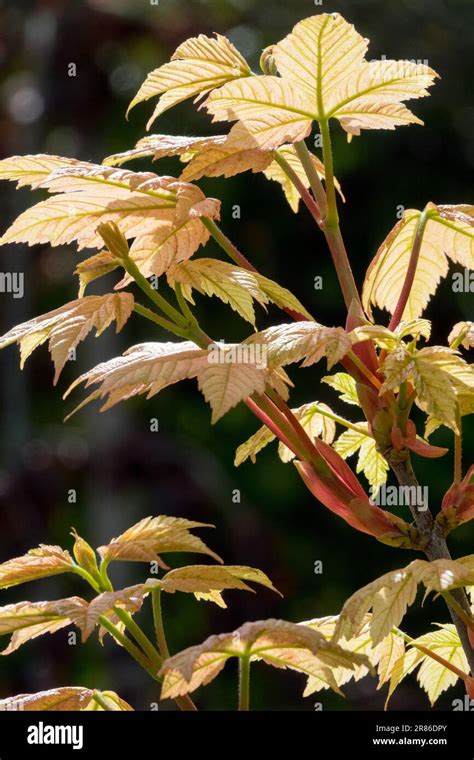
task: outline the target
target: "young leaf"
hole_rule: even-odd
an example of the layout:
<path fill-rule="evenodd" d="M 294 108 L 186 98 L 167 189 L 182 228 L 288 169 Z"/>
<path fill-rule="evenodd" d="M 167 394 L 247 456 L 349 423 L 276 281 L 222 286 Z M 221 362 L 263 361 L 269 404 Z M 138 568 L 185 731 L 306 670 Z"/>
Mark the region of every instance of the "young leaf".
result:
<path fill-rule="evenodd" d="M 177 48 L 169 62 L 151 72 L 130 104 L 128 112 L 137 104 L 156 96 L 160 96 L 152 116 L 147 123 L 147 130 L 159 115 L 171 107 L 193 96 L 200 96 L 230 80 L 242 77 L 250 76 L 251 72 L 245 60 L 228 39 L 218 33 L 215 39 L 201 34 L 197 37 L 188 39 Z"/>
<path fill-rule="evenodd" d="M 469 673 L 469 665 L 460 640 L 454 625 L 446 624 L 440 626 L 439 630 L 432 631 L 417 638 L 411 643 L 412 646 L 421 645 L 439 655 L 465 673 Z M 458 676 L 442 664 L 427 655 L 422 655 L 417 659 L 420 665 L 417 675 L 417 679 L 420 685 L 427 693 L 432 707 L 442 693 L 458 681 Z"/>
<path fill-rule="evenodd" d="M 209 147 L 221 145 L 226 139 L 228 135 L 219 135 L 204 137 L 194 137 L 159 134 L 153 134 L 140 139 L 134 148 L 128 151 L 112 155 L 103 160 L 103 164 L 109 166 L 117 166 L 134 159 L 151 157 L 154 161 L 163 157 L 176 156 L 180 156 L 188 153 L 193 154 Z"/>
<path fill-rule="evenodd" d="M 273 160 L 271 164 L 264 171 L 265 176 L 269 179 L 279 182 L 281 185 L 286 198 L 293 211 L 297 212 L 299 207 L 300 195 L 288 176 L 277 161 Z M 293 145 L 283 145 L 278 149 L 279 154 L 283 157 L 293 170 L 305 187 L 309 189 L 309 180 L 302 164 L 297 154 Z M 314 167 L 320 178 L 324 179 L 325 173 L 324 164 L 314 154 L 310 154 Z M 335 184 L 343 200 L 345 200 L 342 194 L 339 183 L 335 179 Z"/>
<path fill-rule="evenodd" d="M 321 14 L 300 21 L 283 40 L 273 47 L 272 53 L 280 75 L 296 89 L 306 94 L 312 111 L 317 119 L 338 118 L 343 128 L 351 134 L 359 134 L 361 129 L 392 129 L 399 124 L 410 123 L 423 123 L 399 103 L 404 100 L 426 96 L 428 87 L 433 84 L 436 73 L 426 66 L 403 61 L 384 60 L 367 62 L 364 58 L 369 42 L 360 36 L 351 24 L 338 14 Z"/>
<path fill-rule="evenodd" d="M 250 363 L 239 363 L 230 361 L 222 364 L 210 364 L 198 374 L 198 386 L 205 399 L 210 405 L 212 410 L 211 423 L 215 423 L 228 411 L 234 407 L 241 401 L 254 393 L 263 393 L 268 380 L 267 373 L 258 364 Z"/>
<path fill-rule="evenodd" d="M 474 268 L 474 219 L 466 211 L 466 206 L 460 212 L 456 206 L 446 206 L 438 205 L 430 212 L 423 236 L 414 280 L 403 316 L 405 320 L 416 319 L 421 315 L 438 286 L 440 280 L 446 276 L 448 271 L 448 258 L 466 268 Z M 367 272 L 363 287 L 362 298 L 364 306 L 370 315 L 372 304 L 393 313 L 403 286 L 421 212 L 410 209 L 405 211 L 403 219 L 399 221 L 379 248 Z"/>
<path fill-rule="evenodd" d="M 17 182 L 17 188 L 29 186 L 34 189 L 41 185 L 44 180 L 52 173 L 60 169 L 71 167 L 75 169 L 81 169 L 93 166 L 94 165 L 74 159 L 44 154 L 35 155 L 13 156 L 0 161 L 0 180 L 8 180 Z"/>
<path fill-rule="evenodd" d="M 210 94 L 203 105 L 213 117 L 213 121 L 241 120 L 244 129 L 238 124 L 238 130 L 229 134 L 228 144 L 241 149 L 259 148 L 269 150 L 276 148 L 285 143 L 290 143 L 302 140 L 310 134 L 312 121 L 316 117 L 311 111 L 311 100 L 301 89 L 296 89 L 288 82 L 276 76 L 258 76 L 231 81 Z"/>
<path fill-rule="evenodd" d="M 119 261 L 107 251 L 103 251 L 86 259 L 77 265 L 74 273 L 79 276 L 79 290 L 78 297 L 82 298 L 88 285 L 95 280 L 115 270 L 119 265 Z"/>
<path fill-rule="evenodd" d="M 361 129 L 393 129 L 400 124 L 423 123 L 403 105 L 401 101 L 426 96 L 437 74 L 429 67 L 404 61 L 365 61 L 367 42 L 338 14 L 320 14 L 299 22 L 288 36 L 272 47 L 272 56 L 280 77 L 266 75 L 229 82 L 219 89 L 213 91 L 204 104 L 215 120 L 241 120 L 248 133 L 247 139 L 240 132 L 239 144 L 243 147 L 275 148 L 284 143 L 300 141 L 309 134 L 312 120 L 338 119 L 343 127 L 350 135 L 359 134 Z"/>
<path fill-rule="evenodd" d="M 457 432 L 456 411 L 458 404 L 458 393 L 471 394 L 474 387 L 474 373 L 471 367 L 467 364 L 450 349 L 431 345 L 413 353 L 401 347 L 386 358 L 382 366 L 385 380 L 381 391 L 398 388 L 402 382 L 408 380 L 413 383 L 417 393 L 416 403 L 422 410 L 456 432 Z"/>
<path fill-rule="evenodd" d="M 440 592 L 471 584 L 474 577 L 474 554 L 457 560 L 435 560 L 431 562 L 423 560 L 415 560 L 406 567 L 386 574 L 354 593 L 345 603 L 339 617 L 334 636 L 336 642 L 342 637 L 349 639 L 360 632 L 366 615 L 372 608 L 373 612 L 370 624 L 370 633 L 374 644 L 378 644 L 395 627 L 399 625 L 405 614 L 407 609 L 415 600 L 418 584 L 422 583 L 428 592 Z"/>
<path fill-rule="evenodd" d="M 270 580 L 262 571 L 242 566 L 224 566 L 193 565 L 175 569 L 167 573 L 159 582 L 160 588 L 164 591 L 171 593 L 178 591 L 192 593 L 198 598 L 208 598 L 213 601 L 218 601 L 212 596 L 212 592 L 219 592 L 229 589 L 237 589 L 249 591 L 253 591 L 248 582 L 258 583 L 275 592 L 279 593 Z M 225 602 L 219 597 L 219 606 L 226 607 Z"/>
<path fill-rule="evenodd" d="M 16 342 L 20 345 L 21 368 L 33 350 L 48 340 L 50 353 L 55 367 L 54 385 L 56 384 L 72 350 L 95 328 L 97 338 L 115 320 L 117 325 L 116 332 L 120 331 L 132 313 L 134 305 L 133 295 L 128 293 L 84 297 L 71 302 L 53 311 L 16 326 L 0 338 L 0 349 Z"/>
<path fill-rule="evenodd" d="M 359 406 L 359 401 L 356 387 L 356 383 L 353 377 L 346 373 L 341 372 L 330 376 L 322 377 L 321 382 L 325 383 L 336 390 L 339 394 L 340 399 L 346 403 Z"/>
<path fill-rule="evenodd" d="M 387 479 L 387 475 L 389 467 L 385 459 L 377 450 L 375 440 L 369 435 L 367 423 L 360 423 L 361 430 L 359 433 L 351 429 L 344 431 L 339 437 L 334 444 L 334 448 L 344 459 L 358 452 L 357 473 L 363 472 L 372 488 L 376 491 Z"/>
<path fill-rule="evenodd" d="M 257 343 L 267 347 L 267 366 L 282 366 L 305 359 L 300 366 L 305 367 L 311 366 L 326 355 L 328 368 L 340 361 L 351 348 L 352 343 L 348 335 L 343 328 L 327 327 L 321 325 L 314 321 L 308 322 L 299 321 L 291 324 L 284 324 L 269 328 L 252 336 L 244 342 L 248 344 Z"/>
<path fill-rule="evenodd" d="M 243 134 L 244 130 L 239 123 L 229 134 L 224 142 L 214 145 L 207 146 L 201 149 L 193 148 L 191 152 L 182 158 L 182 160 L 191 159 L 180 175 L 180 179 L 184 181 L 194 181 L 206 176 L 212 177 L 223 176 L 227 178 L 242 172 L 250 170 L 255 173 L 265 170 L 271 163 L 273 159 L 273 152 L 269 150 L 262 150 L 259 146 L 242 147 L 238 139 L 238 134 Z M 247 137 L 246 131 L 243 136 Z"/>
<path fill-rule="evenodd" d="M 332 415 L 331 409 L 326 404 L 317 402 L 311 402 L 291 410 L 312 441 L 316 437 L 321 437 L 323 441 L 329 444 L 334 440 L 335 432 L 335 422 L 323 413 L 327 412 Z M 275 439 L 275 435 L 264 425 L 246 441 L 240 445 L 236 451 L 234 465 L 238 466 L 249 458 L 255 463 L 256 455 L 269 443 Z M 278 452 L 281 459 L 285 463 L 294 459 L 294 454 L 285 445 L 279 442 Z"/>
<path fill-rule="evenodd" d="M 71 597 L 64 599 L 48 602 L 21 602 L 0 607 L 0 636 L 6 634 L 13 634 L 9 647 L 3 653 L 8 654 L 17 649 L 25 642 L 43 633 L 56 631 L 76 621 L 87 607 L 87 602 L 79 597 Z"/>
<path fill-rule="evenodd" d="M 213 259 L 201 258 L 196 260 L 180 263 L 170 268 L 167 273 L 168 281 L 172 287 L 176 281 L 185 286 L 187 298 L 192 301 L 191 294 L 192 289 L 209 296 L 216 296 L 229 305 L 245 319 L 255 325 L 255 314 L 253 306 L 254 300 L 263 305 L 271 301 L 283 308 L 291 308 L 310 317 L 300 302 L 291 292 L 272 281 L 258 274 L 228 263 Z"/>
<path fill-rule="evenodd" d="M 81 710 L 85 708 L 93 696 L 93 690 L 85 687 L 62 687 L 31 694 L 19 694 L 15 696 L 0 700 L 0 711 L 24 710 L 29 711 L 66 711 Z"/>
<path fill-rule="evenodd" d="M 211 406 L 213 423 L 235 405 L 254 392 L 262 393 L 267 382 L 271 384 L 277 381 L 272 375 L 272 370 L 267 370 L 257 357 L 247 356 L 249 350 L 246 344 L 215 345 L 212 355 L 208 350 L 198 348 L 194 343 L 187 341 L 180 343 L 150 343 L 137 345 L 129 349 L 123 356 L 97 366 L 77 379 L 68 390 L 65 396 L 81 382 L 85 382 L 87 387 L 93 384 L 100 384 L 99 389 L 93 392 L 83 404 L 92 399 L 109 396 L 101 411 L 111 408 L 114 404 L 138 394 L 148 393 L 148 399 L 168 385 L 187 378 L 197 377 L 200 390 Z"/>
<path fill-rule="evenodd" d="M 341 665 L 356 667 L 362 664 L 368 664 L 367 658 L 363 655 L 348 652 L 326 640 L 323 635 L 303 625 L 298 625 L 280 620 L 268 620 L 247 623 L 231 633 L 212 636 L 200 645 L 191 647 L 166 660 L 160 672 L 164 677 L 162 693 L 162 698 L 171 698 L 188 693 L 209 682 L 219 674 L 228 658 L 246 656 L 263 661 L 278 668 L 289 668 L 309 675 L 325 673 L 328 681 L 332 682 L 330 670 Z"/>
<path fill-rule="evenodd" d="M 6 588 L 26 582 L 70 571 L 73 563 L 70 553 L 57 546 L 40 545 L 38 548 L 29 550 L 27 554 L 7 561 L 0 565 L 0 588 Z"/>
<path fill-rule="evenodd" d="M 189 261 L 174 265 L 167 271 L 167 278 L 169 283 L 173 288 L 175 281 L 185 286 L 187 298 L 192 301 L 191 295 L 192 289 L 209 296 L 216 296 L 225 303 L 229 304 L 240 316 L 255 326 L 255 312 L 253 306 L 254 299 L 261 304 L 268 303 L 268 298 L 260 288 L 257 280 L 253 273 L 234 265 L 214 259 L 202 258 L 193 261 Z"/>
<path fill-rule="evenodd" d="M 449 346 L 456 348 L 459 344 L 466 349 L 474 347 L 474 323 L 469 321 L 461 322 L 454 325 L 449 335 L 448 340 Z"/>
<path fill-rule="evenodd" d="M 147 562 L 155 561 L 162 567 L 167 567 L 161 559 L 160 554 L 171 552 L 189 552 L 206 554 L 221 562 L 223 561 L 197 537 L 190 532 L 193 528 L 208 527 L 212 526 L 179 518 L 163 516 L 144 518 L 106 545 L 99 547 L 98 551 L 101 557 L 108 562 L 115 560 L 140 561 Z"/>

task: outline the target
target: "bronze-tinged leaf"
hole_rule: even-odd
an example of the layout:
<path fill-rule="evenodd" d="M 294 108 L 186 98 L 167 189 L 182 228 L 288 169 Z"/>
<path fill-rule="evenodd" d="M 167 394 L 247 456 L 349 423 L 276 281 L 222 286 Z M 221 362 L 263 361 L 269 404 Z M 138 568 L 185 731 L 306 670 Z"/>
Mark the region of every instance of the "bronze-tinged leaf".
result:
<path fill-rule="evenodd" d="M 437 75 L 429 66 L 406 61 L 378 60 L 366 61 L 365 56 L 369 41 L 360 36 L 353 26 L 340 15 L 336 14 L 320 14 L 300 21 L 286 37 L 272 48 L 275 65 L 282 78 L 306 96 L 309 108 L 317 119 L 337 118 L 349 134 L 359 134 L 361 129 L 392 129 L 400 124 L 423 123 L 402 105 L 402 101 L 426 96 Z"/>
<path fill-rule="evenodd" d="M 171 698 L 188 693 L 201 685 L 209 683 L 220 671 L 230 657 L 249 657 L 253 660 L 262 660 L 268 664 L 278 668 L 289 668 L 306 674 L 325 675 L 327 681 L 333 684 L 330 670 L 343 664 L 348 667 L 356 667 L 363 664 L 369 664 L 365 656 L 347 651 L 325 639 L 322 634 L 304 625 L 298 625 L 281 620 L 269 620 L 246 623 L 235 631 L 209 637 L 203 644 L 191 647 L 166 660 L 160 672 L 164 677 L 162 698 Z"/>
<path fill-rule="evenodd" d="M 76 266 L 75 272 L 79 277 L 79 298 L 83 297 L 86 289 L 89 284 L 99 278 L 115 270 L 119 265 L 119 261 L 107 251 L 103 251 L 86 259 Z"/>
<path fill-rule="evenodd" d="M 198 594 L 206 594 L 213 591 L 223 591 L 227 589 L 236 589 L 250 591 L 254 590 L 247 584 L 250 582 L 259 584 L 275 592 L 279 593 L 265 573 L 257 569 L 243 566 L 230 566 L 192 565 L 170 571 L 158 582 L 163 591 L 173 593 L 177 591 Z"/>
<path fill-rule="evenodd" d="M 58 546 L 41 545 L 37 548 L 29 550 L 25 555 L 12 559 L 0 564 L 0 588 L 6 588 L 29 581 L 70 571 L 73 562 L 70 553 Z"/>
<path fill-rule="evenodd" d="M 230 80 L 242 77 L 250 76 L 251 72 L 245 60 L 227 38 L 218 33 L 214 39 L 201 34 L 197 37 L 188 39 L 177 48 L 169 62 L 150 73 L 129 106 L 128 112 L 137 104 L 156 96 L 160 96 L 152 116 L 147 123 L 147 129 L 158 116 L 171 107 L 193 96 L 200 96 Z"/>
<path fill-rule="evenodd" d="M 0 607 L 0 635 L 13 634 L 9 647 L 3 653 L 8 654 L 17 649 L 25 642 L 43 633 L 54 632 L 81 619 L 89 603 L 79 597 L 71 597 L 54 601 L 31 602 L 25 601 Z"/>
<path fill-rule="evenodd" d="M 213 423 L 234 406 L 254 392 L 263 393 L 266 383 L 278 386 L 281 393 L 286 389 L 285 379 L 276 376 L 273 368 L 267 369 L 260 356 L 259 347 L 251 347 L 245 344 L 213 344 L 207 349 L 201 349 L 194 343 L 187 341 L 180 343 L 148 343 L 131 347 L 123 356 L 97 366 L 77 379 L 66 392 L 65 397 L 80 383 L 85 382 L 87 387 L 93 384 L 100 384 L 99 388 L 77 407 L 76 411 L 93 399 L 108 397 L 101 411 L 111 408 L 115 404 L 139 394 L 147 393 L 148 399 L 168 385 L 182 380 L 196 377 L 201 391 L 211 407 Z"/>
<path fill-rule="evenodd" d="M 244 128 L 240 126 L 229 145 L 242 149 L 258 148 L 271 150 L 285 143 L 291 143 L 304 139 L 310 133 L 312 121 L 315 117 L 309 97 L 300 89 L 295 89 L 292 84 L 279 77 L 265 75 L 240 79 L 229 82 L 212 92 L 203 104 L 213 117 L 213 121 L 235 121 L 240 120 Z"/>
<path fill-rule="evenodd" d="M 163 157 L 180 156 L 184 154 L 193 154 L 201 151 L 208 147 L 217 146 L 221 145 L 226 139 L 228 135 L 220 135 L 204 137 L 195 137 L 160 134 L 153 134 L 140 139 L 134 148 L 128 151 L 112 155 L 103 160 L 103 164 L 110 166 L 118 166 L 130 160 L 141 158 L 150 157 L 155 161 Z"/>
<path fill-rule="evenodd" d="M 17 630 L 12 635 L 10 641 L 7 647 L 0 652 L 0 656 L 8 656 L 18 649 L 24 644 L 46 633 L 55 633 L 63 628 L 70 626 L 73 622 L 68 618 L 53 621 L 41 623 Z"/>
<path fill-rule="evenodd" d="M 423 560 L 415 560 L 404 568 L 387 573 L 354 593 L 345 603 L 339 617 L 333 640 L 349 639 L 360 632 L 367 614 L 371 609 L 370 633 L 373 643 L 377 644 L 387 636 L 393 628 L 399 625 L 410 605 L 414 602 L 419 584 L 423 584 L 428 592 L 441 592 L 464 586 L 472 585 L 474 578 L 474 554 L 457 560 L 437 560 L 430 562 Z"/>
<path fill-rule="evenodd" d="M 208 527 L 214 526 L 175 517 L 159 516 L 145 518 L 106 545 L 99 547 L 98 551 L 102 558 L 108 562 L 115 560 L 142 561 L 146 562 L 157 561 L 162 567 L 166 567 L 160 558 L 160 554 L 172 552 L 188 552 L 206 554 L 221 562 L 223 561 L 197 537 L 190 532 L 193 528 Z"/>
<path fill-rule="evenodd" d="M 21 368 L 33 350 L 48 340 L 50 353 L 55 367 L 54 385 L 56 384 L 72 350 L 95 328 L 97 338 L 114 320 L 116 324 L 116 332 L 120 331 L 132 313 L 134 305 L 134 295 L 127 293 L 85 297 L 75 300 L 57 309 L 16 326 L 0 338 L 0 349 L 17 342 L 20 346 Z"/>
<path fill-rule="evenodd" d="M 0 711 L 68 711 L 81 710 L 85 708 L 93 696 L 93 690 L 85 687 L 62 687 L 30 694 L 20 694 L 6 699 L 0 700 Z"/>
<path fill-rule="evenodd" d="M 451 349 L 440 346 L 429 346 L 413 353 L 405 348 L 400 348 L 387 356 L 382 367 L 385 378 L 382 390 L 397 389 L 403 381 L 409 380 L 414 386 L 417 392 L 416 403 L 425 413 L 458 433 L 457 412 L 458 405 L 465 405 L 466 401 L 474 395 L 474 369 L 469 365 Z M 465 408 L 462 413 L 468 413 Z"/>
<path fill-rule="evenodd" d="M 267 169 L 274 159 L 271 151 L 263 150 L 258 147 L 242 147 L 229 141 L 231 136 L 235 138 L 235 132 L 231 133 L 227 141 L 217 145 L 208 147 L 201 150 L 193 150 L 190 161 L 180 175 L 180 179 L 184 181 L 195 181 L 205 176 L 210 177 L 223 176 L 227 178 L 246 171 L 257 173 Z"/>
<path fill-rule="evenodd" d="M 76 159 L 44 154 L 38 154 L 34 155 L 13 156 L 0 161 L 0 180 L 8 180 L 17 182 L 17 188 L 28 186 L 34 189 L 38 187 L 50 174 L 60 169 L 67 168 L 82 169 L 91 167 L 94 165 Z"/>
<path fill-rule="evenodd" d="M 269 328 L 252 336 L 244 342 L 248 344 L 259 344 L 266 348 L 267 366 L 282 366 L 303 360 L 301 366 L 306 368 L 326 356 L 328 369 L 342 359 L 351 348 L 351 339 L 344 329 L 339 327 L 326 327 L 314 321 L 301 321 L 291 324 L 284 324 Z"/>
<path fill-rule="evenodd" d="M 432 208 L 428 213 L 428 220 L 423 234 L 414 281 L 402 318 L 408 320 L 415 319 L 420 316 L 443 278 L 448 274 L 448 260 L 470 269 L 474 269 L 474 219 L 469 211 L 472 207 L 445 206 L 432 204 Z M 369 313 L 373 305 L 393 313 L 403 286 L 421 212 L 413 209 L 408 209 L 380 246 L 367 272 L 363 288 L 362 298 L 364 306 Z"/>

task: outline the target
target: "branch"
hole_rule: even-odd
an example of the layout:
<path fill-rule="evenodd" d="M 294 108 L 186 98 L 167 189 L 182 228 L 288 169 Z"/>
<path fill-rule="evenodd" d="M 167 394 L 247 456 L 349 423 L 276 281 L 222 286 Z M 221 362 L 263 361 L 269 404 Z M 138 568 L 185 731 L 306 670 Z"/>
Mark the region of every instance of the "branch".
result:
<path fill-rule="evenodd" d="M 429 561 L 440 559 L 453 560 L 445 539 L 434 520 L 431 512 L 428 507 L 423 511 L 418 510 L 416 504 L 412 504 L 410 509 L 424 545 L 424 551 Z M 418 488 L 419 484 L 411 464 L 409 456 L 401 460 L 392 452 L 387 452 L 385 456 L 400 485 Z M 448 604 L 450 614 L 457 631 L 467 659 L 471 673 L 474 674 L 474 651 L 470 643 L 467 627 L 453 608 Z M 470 614 L 470 606 L 464 589 L 455 589 L 450 592 L 456 601 L 469 616 Z"/>

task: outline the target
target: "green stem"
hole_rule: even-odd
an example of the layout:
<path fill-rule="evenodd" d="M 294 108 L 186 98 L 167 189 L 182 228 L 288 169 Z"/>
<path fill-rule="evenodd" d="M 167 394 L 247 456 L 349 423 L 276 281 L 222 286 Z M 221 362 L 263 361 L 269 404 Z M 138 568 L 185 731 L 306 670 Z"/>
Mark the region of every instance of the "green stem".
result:
<path fill-rule="evenodd" d="M 403 286 L 396 306 L 388 326 L 392 331 L 396 328 L 401 320 L 410 295 L 414 280 L 418 263 L 421 246 L 425 229 L 430 217 L 430 211 L 433 204 L 428 204 L 419 217 L 406 274 Z"/>
<path fill-rule="evenodd" d="M 159 682 L 161 680 L 154 670 L 153 665 L 135 644 L 122 633 L 105 615 L 100 615 L 99 620 L 100 624 L 116 639 L 131 656 L 153 679 Z"/>
<path fill-rule="evenodd" d="M 180 337 L 185 338 L 187 337 L 185 331 L 178 327 L 175 323 L 160 316 L 151 310 L 136 302 L 134 303 L 134 311 L 140 315 L 157 324 L 164 329 Z"/>
<path fill-rule="evenodd" d="M 184 325 L 184 320 L 182 314 L 176 309 L 160 294 L 153 288 L 141 272 L 135 263 L 130 257 L 125 257 L 121 262 L 124 268 L 140 288 L 157 307 L 170 318 L 172 322 L 182 326 Z"/>
<path fill-rule="evenodd" d="M 239 662 L 239 711 L 248 711 L 250 703 L 250 655 L 240 657 Z"/>
<path fill-rule="evenodd" d="M 153 617 L 155 629 L 155 633 L 159 651 L 164 660 L 170 657 L 170 653 L 167 644 L 164 628 L 161 603 L 161 589 L 157 588 L 152 590 L 152 599 Z"/>
<path fill-rule="evenodd" d="M 249 261 L 235 246 L 212 219 L 202 216 L 201 221 L 221 248 L 226 252 L 230 259 L 239 266 L 253 272 L 257 272 L 256 268 Z"/>
<path fill-rule="evenodd" d="M 96 593 L 100 594 L 103 590 L 96 581 L 90 573 L 83 568 L 75 564 L 70 567 L 71 571 L 75 573 L 81 577 L 89 583 Z"/>
<path fill-rule="evenodd" d="M 304 140 L 295 144 L 295 150 L 303 166 L 319 208 L 321 218 L 325 220 L 328 210 L 328 202 L 327 195 L 317 171 L 310 153 Z"/>
<path fill-rule="evenodd" d="M 292 183 L 300 195 L 307 208 L 319 226 L 322 221 L 322 217 L 321 210 L 311 194 L 307 189 L 294 170 L 281 153 L 277 150 L 274 155 L 274 159 L 279 165 Z"/>
<path fill-rule="evenodd" d="M 323 222 L 323 229 L 332 257 L 347 309 L 349 308 L 353 300 L 361 305 L 360 298 L 340 230 L 334 179 L 331 139 L 328 121 L 323 119 L 320 123 L 325 171 L 325 180 L 327 204 L 327 213 Z"/>
<path fill-rule="evenodd" d="M 130 633 L 141 647 L 150 661 L 151 661 L 158 671 L 161 667 L 162 663 L 162 659 L 159 653 L 143 631 L 130 614 L 125 610 L 116 605 L 113 607 L 114 611 Z"/>
<path fill-rule="evenodd" d="M 113 586 L 109 578 L 107 571 L 108 562 L 104 558 L 100 565 L 99 571 L 102 583 L 102 591 L 114 591 Z"/>
<path fill-rule="evenodd" d="M 154 664 L 148 660 L 140 650 L 105 616 L 100 616 L 99 621 L 104 628 L 116 639 L 131 656 L 148 674 L 154 680 L 161 683 L 162 679 L 154 669 Z M 182 711 L 196 711 L 197 709 L 189 695 L 185 695 L 174 698 L 175 702 Z"/>
<path fill-rule="evenodd" d="M 113 710 L 102 696 L 99 691 L 94 691 L 92 698 L 92 699 L 106 711 L 113 711 Z"/>

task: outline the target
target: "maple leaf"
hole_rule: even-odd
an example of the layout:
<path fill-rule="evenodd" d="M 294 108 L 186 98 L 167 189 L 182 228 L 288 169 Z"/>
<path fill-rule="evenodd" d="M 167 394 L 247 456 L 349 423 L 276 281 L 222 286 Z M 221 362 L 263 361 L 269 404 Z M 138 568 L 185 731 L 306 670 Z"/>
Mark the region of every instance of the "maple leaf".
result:
<path fill-rule="evenodd" d="M 349 639 L 360 632 L 366 615 L 372 609 L 372 615 L 370 625 L 370 633 L 373 643 L 377 644 L 385 638 L 394 626 L 398 626 L 403 618 L 409 606 L 414 602 L 419 584 L 423 584 L 428 592 L 441 592 L 472 584 L 474 577 L 474 554 L 457 560 L 438 559 L 430 562 L 425 560 L 415 560 L 404 568 L 389 572 L 355 592 L 345 603 L 339 617 L 334 636 L 335 642 L 342 638 Z"/>
<path fill-rule="evenodd" d="M 163 567 L 167 567 L 160 558 L 161 553 L 178 552 L 190 552 L 207 554 L 220 562 L 223 561 L 197 537 L 190 532 L 193 528 L 206 527 L 214 527 L 209 525 L 184 519 L 160 515 L 156 517 L 148 517 L 138 522 L 108 544 L 98 548 L 99 555 L 107 562 L 114 560 L 122 560 L 148 562 L 155 561 Z"/>
<path fill-rule="evenodd" d="M 70 571 L 73 564 L 71 554 L 58 546 L 42 545 L 37 548 L 29 550 L 25 555 L 12 559 L 0 564 L 0 588 L 6 588 L 26 582 Z"/>
<path fill-rule="evenodd" d="M 193 96 L 202 96 L 210 90 L 232 79 L 249 76 L 251 72 L 245 60 L 227 38 L 217 33 L 215 39 L 201 34 L 197 37 L 188 39 L 177 48 L 170 61 L 149 74 L 128 108 L 128 112 L 137 104 L 156 96 L 160 96 L 152 116 L 147 123 L 147 130 L 159 115 L 171 107 Z"/>
<path fill-rule="evenodd" d="M 126 293 L 84 297 L 66 304 L 64 306 L 16 326 L 0 338 L 0 349 L 17 342 L 20 346 L 21 364 L 22 369 L 26 360 L 35 349 L 46 341 L 49 341 L 49 349 L 55 368 L 54 384 L 56 384 L 72 350 L 95 328 L 97 338 L 114 321 L 116 321 L 116 332 L 120 331 L 132 313 L 134 305 L 133 295 Z"/>
<path fill-rule="evenodd" d="M 474 268 L 474 219 L 470 211 L 473 207 L 437 205 L 432 204 L 433 208 L 427 212 L 428 217 L 421 244 L 414 280 L 403 315 L 403 319 L 410 320 L 418 318 L 423 312 L 442 279 L 448 274 L 448 260 L 470 269 Z M 421 212 L 413 209 L 404 211 L 404 216 L 395 226 L 379 248 L 367 271 L 362 292 L 362 301 L 369 314 L 373 305 L 386 309 L 393 314 L 403 286 Z"/>
<path fill-rule="evenodd" d="M 280 76 L 266 75 L 229 82 L 211 93 L 204 104 L 215 120 L 242 121 L 248 132 L 248 137 L 240 140 L 242 147 L 258 146 L 273 149 L 286 142 L 294 142 L 304 139 L 310 131 L 312 120 L 321 121 L 336 117 L 350 136 L 360 134 L 360 129 L 393 129 L 397 126 L 422 122 L 403 105 L 403 101 L 426 96 L 437 74 L 427 66 L 406 61 L 383 60 L 370 62 L 365 59 L 368 43 L 340 14 L 320 14 L 299 22 L 285 38 L 271 48 L 271 54 L 274 65 Z"/>
<path fill-rule="evenodd" d="M 243 657 L 260 660 L 277 668 L 288 668 L 307 674 L 324 675 L 327 681 L 337 689 L 331 676 L 331 668 L 342 665 L 355 667 L 368 662 L 364 655 L 350 652 L 326 640 L 322 634 L 303 625 L 298 625 L 281 620 L 270 619 L 245 624 L 233 632 L 210 636 L 203 644 L 191 647 L 166 660 L 160 672 L 164 678 L 161 698 L 171 698 L 191 692 L 200 686 L 208 683 L 216 677 L 230 657 Z"/>
<path fill-rule="evenodd" d="M 84 687 L 61 687 L 32 694 L 20 694 L 4 699 L 0 700 L 0 711 L 24 710 L 27 711 L 65 711 L 80 710 L 84 709 L 91 699 L 94 693 L 91 689 Z"/>
<path fill-rule="evenodd" d="M 282 366 L 305 359 L 300 366 L 307 368 L 325 356 L 329 368 L 340 361 L 351 348 L 352 343 L 344 328 L 326 327 L 314 321 L 300 321 L 295 323 L 278 325 L 257 333 L 246 340 L 246 344 L 258 343 L 267 348 L 267 366 Z"/>

